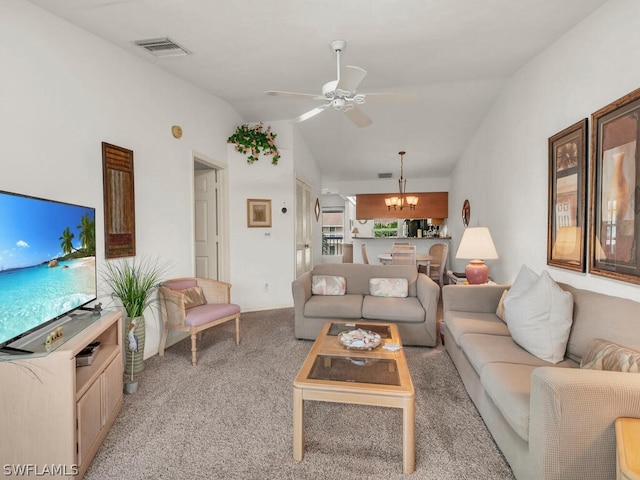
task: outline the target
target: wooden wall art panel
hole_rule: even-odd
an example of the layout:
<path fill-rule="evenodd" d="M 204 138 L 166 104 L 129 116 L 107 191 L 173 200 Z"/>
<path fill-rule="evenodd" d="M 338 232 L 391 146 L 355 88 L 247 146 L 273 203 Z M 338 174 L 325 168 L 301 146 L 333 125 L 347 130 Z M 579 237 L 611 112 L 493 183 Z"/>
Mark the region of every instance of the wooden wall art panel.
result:
<path fill-rule="evenodd" d="M 113 258 L 135 256 L 136 252 L 135 231 L 135 208 L 133 151 L 103 142 L 102 146 L 103 166 L 104 211 L 105 231 L 105 258 Z"/>

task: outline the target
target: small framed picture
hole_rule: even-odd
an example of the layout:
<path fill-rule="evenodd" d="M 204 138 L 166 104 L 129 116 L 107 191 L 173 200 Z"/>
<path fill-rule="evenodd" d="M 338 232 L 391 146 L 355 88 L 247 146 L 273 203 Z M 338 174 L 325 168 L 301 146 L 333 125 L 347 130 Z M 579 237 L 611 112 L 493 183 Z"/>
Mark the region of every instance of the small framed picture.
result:
<path fill-rule="evenodd" d="M 247 199 L 247 225 L 249 228 L 256 227 L 272 227 L 272 222 L 271 199 Z"/>

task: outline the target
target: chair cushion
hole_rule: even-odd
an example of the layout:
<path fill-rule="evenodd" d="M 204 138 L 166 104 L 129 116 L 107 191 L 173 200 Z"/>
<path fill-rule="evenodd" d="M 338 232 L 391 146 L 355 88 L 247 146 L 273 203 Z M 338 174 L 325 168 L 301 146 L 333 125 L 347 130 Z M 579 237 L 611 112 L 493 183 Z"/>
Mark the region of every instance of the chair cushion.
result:
<path fill-rule="evenodd" d="M 588 369 L 623 372 L 627 372 L 640 373 L 640 352 L 630 349 L 602 339 L 593 339 L 587 351 L 581 360 L 580 367 Z"/>
<path fill-rule="evenodd" d="M 184 296 L 185 308 L 187 309 L 206 304 L 207 303 L 203 292 L 202 287 L 196 286 L 180 291 Z"/>
<path fill-rule="evenodd" d="M 402 298 L 408 296 L 408 282 L 406 278 L 371 278 L 369 282 L 370 288 L 370 294 L 374 296 L 385 297 L 397 297 Z"/>
<path fill-rule="evenodd" d="M 205 304 L 188 309 L 186 313 L 185 325 L 193 327 L 203 325 L 228 316 L 240 313 L 240 306 L 235 304 Z"/>
<path fill-rule="evenodd" d="M 312 295 L 345 295 L 346 291 L 346 280 L 344 276 L 328 275 L 312 275 Z"/>

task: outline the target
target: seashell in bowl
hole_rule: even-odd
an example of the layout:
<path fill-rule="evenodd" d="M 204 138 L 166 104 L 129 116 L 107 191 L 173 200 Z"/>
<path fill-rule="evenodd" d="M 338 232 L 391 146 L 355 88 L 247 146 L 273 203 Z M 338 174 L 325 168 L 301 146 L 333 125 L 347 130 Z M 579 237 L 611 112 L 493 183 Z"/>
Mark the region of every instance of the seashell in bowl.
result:
<path fill-rule="evenodd" d="M 359 328 L 355 330 L 345 332 L 341 332 L 338 336 L 340 343 L 348 349 L 361 350 L 372 350 L 381 344 L 381 336 L 377 333 Z"/>

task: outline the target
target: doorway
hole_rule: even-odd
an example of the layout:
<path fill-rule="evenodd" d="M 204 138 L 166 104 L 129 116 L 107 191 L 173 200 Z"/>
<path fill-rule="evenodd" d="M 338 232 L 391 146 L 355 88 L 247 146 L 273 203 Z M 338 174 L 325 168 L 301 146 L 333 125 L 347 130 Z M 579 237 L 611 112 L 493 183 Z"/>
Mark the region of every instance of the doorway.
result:
<path fill-rule="evenodd" d="M 312 261 L 312 212 L 311 187 L 297 178 L 296 180 L 296 226 L 295 230 L 296 244 L 296 278 L 306 272 L 311 270 L 313 266 Z"/>
<path fill-rule="evenodd" d="M 224 170 L 200 155 L 193 155 L 194 169 L 194 266 L 195 276 L 220 280 L 228 278 L 224 252 L 224 217 L 222 207 L 226 175 Z"/>

